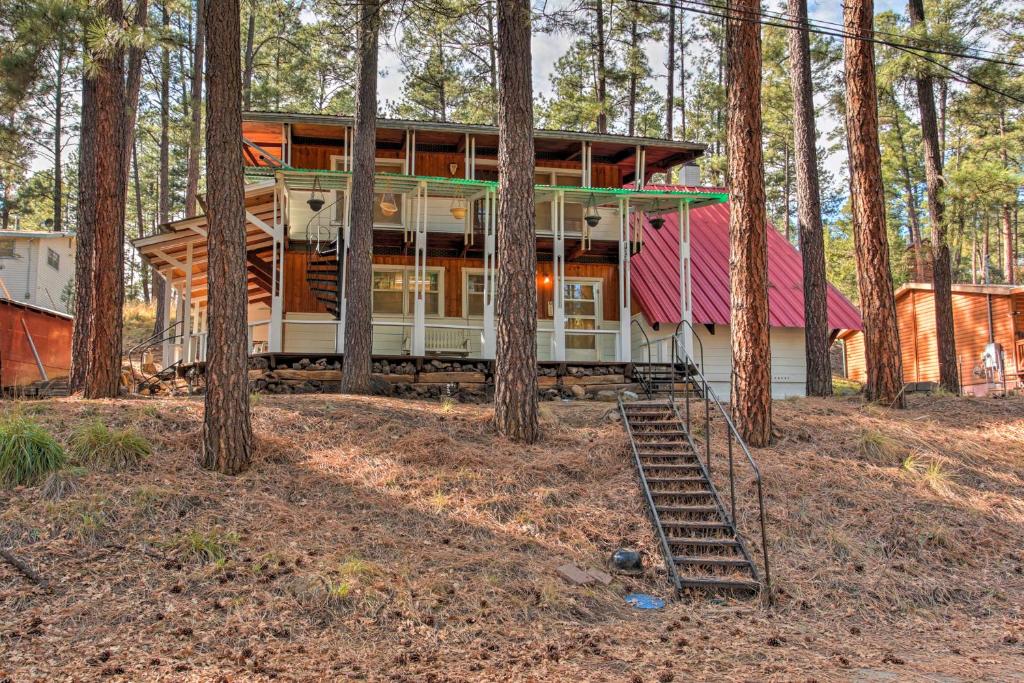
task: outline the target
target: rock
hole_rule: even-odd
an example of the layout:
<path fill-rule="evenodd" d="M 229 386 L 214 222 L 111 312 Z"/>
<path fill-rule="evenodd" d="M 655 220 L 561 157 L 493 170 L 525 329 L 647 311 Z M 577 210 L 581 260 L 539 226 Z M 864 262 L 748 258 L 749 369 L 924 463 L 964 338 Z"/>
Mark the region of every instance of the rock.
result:
<path fill-rule="evenodd" d="M 626 390 L 621 393 L 622 399 L 625 401 L 634 401 L 639 400 L 638 394 L 632 391 Z"/>
<path fill-rule="evenodd" d="M 389 396 L 392 392 L 393 388 L 392 384 L 378 377 L 372 375 L 369 382 L 371 393 L 375 395 Z"/>
<path fill-rule="evenodd" d="M 599 569 L 589 568 L 585 572 L 594 579 L 598 583 L 605 586 L 610 585 L 613 579 L 612 575 Z"/>
<path fill-rule="evenodd" d="M 617 402 L 618 398 L 617 392 L 609 390 L 601 390 L 603 391 L 598 391 L 594 397 L 596 401 L 607 402 Z"/>
<path fill-rule="evenodd" d="M 583 570 L 571 563 L 567 563 L 558 567 L 556 570 L 559 576 L 572 585 L 583 586 L 589 585 L 595 583 L 596 579 L 588 572 Z"/>
<path fill-rule="evenodd" d="M 621 414 L 617 408 L 615 408 L 607 411 L 603 417 L 607 421 L 616 423 L 621 422 L 622 417 Z"/>
<path fill-rule="evenodd" d="M 586 395 L 586 391 L 580 384 L 575 384 L 570 387 L 570 391 L 573 397 L 577 399 L 583 399 Z"/>

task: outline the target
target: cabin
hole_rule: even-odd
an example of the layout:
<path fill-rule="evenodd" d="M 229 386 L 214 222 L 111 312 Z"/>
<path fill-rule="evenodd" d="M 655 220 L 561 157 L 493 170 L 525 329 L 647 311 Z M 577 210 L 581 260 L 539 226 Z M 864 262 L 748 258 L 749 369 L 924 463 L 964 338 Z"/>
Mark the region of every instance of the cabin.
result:
<path fill-rule="evenodd" d="M 996 284 L 953 284 L 952 289 L 954 333 L 962 393 L 980 395 L 1024 387 L 1024 286 Z M 909 283 L 900 287 L 895 293 L 904 383 L 938 383 L 939 377 L 935 321 L 934 293 L 931 283 Z M 847 375 L 850 379 L 863 382 L 866 377 L 863 334 L 855 330 L 844 330 L 840 336 L 844 346 L 844 362 Z"/>
<path fill-rule="evenodd" d="M 71 347 L 73 319 L 67 314 L 21 302 L 0 297 L 0 389 L 7 390 L 18 387 L 24 387 L 40 381 L 50 381 L 68 377 L 71 364 Z"/>
<path fill-rule="evenodd" d="M 74 276 L 76 243 L 74 234 L 68 232 L 24 230 L 0 230 L 0 297 L 63 313 L 68 313 L 68 292 Z"/>
<path fill-rule="evenodd" d="M 485 360 L 494 358 L 496 273 L 497 128 L 489 126 L 381 119 L 377 126 L 372 287 L 373 355 L 383 357 L 447 357 Z M 724 191 L 645 189 L 648 178 L 694 161 L 704 150 L 694 143 L 610 135 L 537 131 L 535 196 L 537 224 L 538 359 L 553 362 L 629 363 L 631 354 L 631 257 L 642 248 L 644 220 L 726 201 Z M 254 353 L 299 354 L 343 354 L 345 305 L 350 294 L 344 287 L 351 165 L 352 120 L 346 117 L 273 113 L 246 113 L 240 142 L 245 152 L 249 303 L 249 346 Z M 206 218 L 202 215 L 167 224 L 160 234 L 134 241 L 141 255 L 171 282 L 164 305 L 180 324 L 163 357 L 190 364 L 205 358 L 206 308 Z"/>
<path fill-rule="evenodd" d="M 692 272 L 688 274 L 692 295 L 684 298 L 692 307 L 687 313 L 693 332 L 689 354 L 719 398 L 726 399 L 730 395 L 732 364 L 730 332 L 729 247 L 729 202 L 692 209 L 689 216 L 689 262 Z M 638 324 L 633 326 L 633 362 L 668 363 L 675 353 L 671 336 L 681 327 L 680 302 L 677 286 L 681 264 L 685 268 L 688 262 L 681 260 L 677 232 L 680 215 L 670 212 L 660 230 L 645 223 L 644 250 L 633 258 L 633 315 Z M 770 339 L 773 398 L 781 398 L 806 395 L 803 271 L 800 253 L 770 224 L 767 234 Z M 827 300 L 830 340 L 835 340 L 843 330 L 860 330 L 861 320 L 858 310 L 835 287 L 828 284 Z M 698 188 L 677 187 L 680 191 Z"/>

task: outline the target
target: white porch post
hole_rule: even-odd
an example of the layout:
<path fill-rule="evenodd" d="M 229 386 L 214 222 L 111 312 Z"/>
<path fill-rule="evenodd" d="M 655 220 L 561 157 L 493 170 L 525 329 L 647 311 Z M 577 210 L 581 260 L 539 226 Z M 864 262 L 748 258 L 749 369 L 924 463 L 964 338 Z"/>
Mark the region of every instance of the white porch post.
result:
<path fill-rule="evenodd" d="M 566 360 L 566 339 L 564 293 L 565 267 L 564 201 L 564 194 L 561 190 L 553 195 L 551 211 L 552 217 L 552 229 L 554 236 L 554 250 L 552 266 L 553 272 L 552 284 L 553 290 L 553 360 L 560 361 Z"/>
<path fill-rule="evenodd" d="M 285 209 L 283 191 L 283 186 L 280 182 L 274 193 L 273 249 L 271 267 L 272 276 L 271 299 L 271 318 L 268 333 L 268 349 L 272 352 L 281 352 L 283 345 L 283 308 L 284 268 L 284 224 L 283 217 Z"/>
<path fill-rule="evenodd" d="M 686 357 L 693 358 L 692 319 L 691 266 L 690 259 L 690 203 L 688 199 L 679 201 L 679 265 L 680 279 L 679 286 L 681 319 L 683 323 L 680 333 L 682 349 Z M 699 368 L 703 372 L 704 368 Z"/>
<path fill-rule="evenodd" d="M 484 285 L 483 336 L 482 345 L 484 358 L 493 360 L 496 356 L 495 300 L 496 284 L 496 236 L 495 232 L 496 214 L 496 198 L 493 190 L 487 190 L 484 201 L 484 222 L 485 234 L 484 257 Z"/>
<path fill-rule="evenodd" d="M 170 274 L 166 275 L 162 273 L 159 276 L 164 278 L 163 300 L 161 304 L 163 308 L 163 320 L 168 328 L 171 324 L 172 299 L 173 291 L 172 278 Z M 170 364 L 171 352 L 171 336 L 164 332 L 164 339 L 162 343 L 162 362 L 165 367 Z"/>
<path fill-rule="evenodd" d="M 182 306 L 183 318 L 183 358 L 185 363 L 192 362 L 192 342 L 191 342 L 193 322 L 192 294 L 193 262 L 193 242 L 189 241 L 186 248 L 185 273 L 183 288 L 183 302 Z"/>
<path fill-rule="evenodd" d="M 412 345 L 412 355 L 417 356 L 425 356 L 425 294 L 426 276 L 427 208 L 428 194 L 426 184 L 421 182 L 418 189 L 415 230 L 414 303 L 414 323 Z"/>
<path fill-rule="evenodd" d="M 349 258 L 351 186 L 351 175 L 347 180 L 343 204 L 341 234 L 339 235 L 341 239 L 337 247 L 337 257 L 343 272 L 347 275 L 340 280 L 338 297 L 339 303 L 339 318 L 336 328 L 336 353 L 344 354 L 347 298 L 347 289 L 346 284 Z M 372 345 L 372 324 L 371 326 L 371 347 Z"/>
<path fill-rule="evenodd" d="M 619 318 L 620 326 L 617 362 L 630 362 L 631 356 L 631 321 L 630 298 L 631 294 L 630 261 L 630 213 L 629 198 L 619 200 L 619 222 L 620 234 L 619 257 Z"/>

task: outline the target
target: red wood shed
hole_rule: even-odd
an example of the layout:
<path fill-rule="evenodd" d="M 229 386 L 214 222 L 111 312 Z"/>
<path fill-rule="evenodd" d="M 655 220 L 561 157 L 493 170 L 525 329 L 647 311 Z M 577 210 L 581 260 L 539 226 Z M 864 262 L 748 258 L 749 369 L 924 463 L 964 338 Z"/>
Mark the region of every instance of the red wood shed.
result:
<path fill-rule="evenodd" d="M 49 380 L 67 377 L 71 362 L 71 345 L 73 318 L 66 314 L 0 297 L 0 388 L 23 386 L 44 378 L 38 368 L 41 363 Z"/>

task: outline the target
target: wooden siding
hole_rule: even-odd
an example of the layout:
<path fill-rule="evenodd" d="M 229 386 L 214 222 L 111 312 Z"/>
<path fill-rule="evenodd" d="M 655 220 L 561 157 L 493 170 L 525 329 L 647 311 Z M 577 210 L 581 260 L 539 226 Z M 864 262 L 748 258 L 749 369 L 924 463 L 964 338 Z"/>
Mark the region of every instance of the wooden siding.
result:
<path fill-rule="evenodd" d="M 26 324 L 49 379 L 67 377 L 70 368 L 71 352 L 72 319 L 50 314 L 0 299 L 0 386 L 7 387 L 26 385 L 41 378 L 22 320 Z"/>
<path fill-rule="evenodd" d="M 310 254 L 302 249 L 288 249 L 285 255 L 284 311 L 300 313 L 326 313 L 327 309 L 317 300 L 306 279 L 306 269 Z M 483 262 L 479 259 L 466 259 L 451 257 L 427 257 L 427 268 L 444 268 L 444 317 L 462 318 L 462 306 L 463 268 L 483 269 Z M 618 266 L 613 264 L 588 264 L 566 263 L 566 278 L 596 279 L 601 281 L 603 321 L 618 321 Z M 544 284 L 544 277 L 552 274 L 552 263 L 539 263 L 537 269 L 538 319 L 552 319 L 547 311 L 548 303 L 552 301 L 553 291 L 552 284 Z M 397 255 L 374 255 L 373 262 L 380 265 L 413 265 L 413 257 Z"/>
<path fill-rule="evenodd" d="M 1024 295 L 1002 295 L 973 292 L 953 292 L 953 306 L 956 350 L 960 363 L 961 382 L 964 387 L 985 382 L 974 373 L 976 367 L 980 369 L 982 353 L 992 337 L 1002 345 L 1005 357 L 1007 377 L 1013 377 L 1018 371 L 1014 355 L 1015 341 L 1018 335 L 1024 336 Z M 897 299 L 897 313 L 903 368 L 904 382 L 937 382 L 939 378 L 934 298 L 930 290 L 910 289 Z M 866 374 L 862 332 L 845 335 L 847 372 L 850 379 L 863 382 Z M 989 304 L 991 300 L 991 337 L 989 325 Z"/>
<path fill-rule="evenodd" d="M 283 125 L 278 123 L 269 123 L 245 121 L 242 127 L 242 135 L 279 159 L 284 159 Z M 256 159 L 257 164 L 253 164 L 253 160 L 248 154 L 244 154 L 246 164 L 263 166 L 268 165 L 266 161 L 258 158 L 256 151 L 246 146 L 244 149 L 249 149 Z"/>
<path fill-rule="evenodd" d="M 345 154 L 343 145 L 311 144 L 295 144 L 292 151 L 292 166 L 298 168 L 327 170 L 331 168 L 331 155 L 338 156 Z M 426 176 L 451 177 L 449 165 L 453 163 L 457 165 L 455 177 L 464 177 L 465 157 L 460 153 L 445 153 L 417 151 L 416 158 L 416 174 Z M 592 184 L 596 187 L 622 187 L 622 170 L 617 165 L 594 163 L 592 171 Z M 581 169 L 580 161 L 540 160 L 537 165 L 547 168 Z M 376 150 L 377 158 L 404 158 L 404 152 L 397 150 Z"/>

